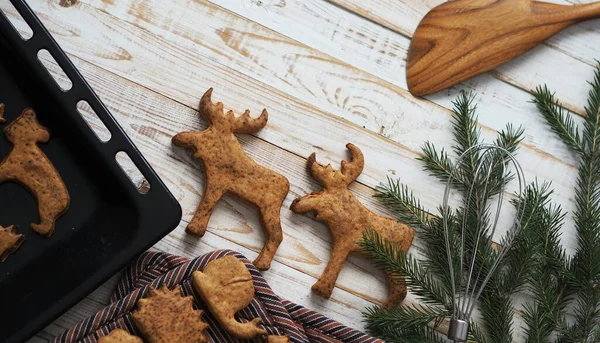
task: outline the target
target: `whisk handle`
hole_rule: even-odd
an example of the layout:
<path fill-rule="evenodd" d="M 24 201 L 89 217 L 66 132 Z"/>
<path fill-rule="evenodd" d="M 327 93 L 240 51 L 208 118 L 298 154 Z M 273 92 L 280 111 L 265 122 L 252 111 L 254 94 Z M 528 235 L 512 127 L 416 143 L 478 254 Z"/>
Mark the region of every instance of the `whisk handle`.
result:
<path fill-rule="evenodd" d="M 455 342 L 466 342 L 468 338 L 469 322 L 462 320 L 454 318 L 450 320 L 450 323 L 447 337 L 451 340 Z"/>

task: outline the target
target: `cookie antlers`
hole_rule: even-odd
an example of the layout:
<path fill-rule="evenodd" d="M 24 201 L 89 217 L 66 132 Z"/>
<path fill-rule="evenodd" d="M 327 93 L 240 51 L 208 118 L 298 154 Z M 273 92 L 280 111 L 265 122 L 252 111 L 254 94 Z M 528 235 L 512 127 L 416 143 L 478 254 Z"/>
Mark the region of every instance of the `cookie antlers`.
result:
<path fill-rule="evenodd" d="M 384 239 L 398 244 L 405 252 L 410 246 L 414 236 L 413 229 L 407 225 L 374 213 L 367 209 L 347 188 L 361 173 L 364 167 L 364 158 L 362 152 L 351 143 L 347 145 L 352 157 L 350 162 L 342 161 L 340 170 L 334 170 L 330 165 L 324 166 L 316 162 L 315 153 L 311 154 L 307 161 L 307 168 L 310 174 L 323 185 L 324 189 L 320 192 L 310 194 L 294 201 L 291 206 L 292 211 L 299 213 L 305 213 L 311 211 L 317 211 L 316 220 L 323 222 L 328 226 L 332 236 L 333 247 L 330 260 L 319 280 L 312 287 L 314 292 L 329 299 L 343 264 L 351 252 L 356 252 L 361 249 L 356 243 L 362 241 L 364 232 L 368 229 L 372 229 L 379 233 Z M 394 305 L 402 301 L 406 295 L 406 287 L 388 275 L 390 294 L 386 305 Z"/>

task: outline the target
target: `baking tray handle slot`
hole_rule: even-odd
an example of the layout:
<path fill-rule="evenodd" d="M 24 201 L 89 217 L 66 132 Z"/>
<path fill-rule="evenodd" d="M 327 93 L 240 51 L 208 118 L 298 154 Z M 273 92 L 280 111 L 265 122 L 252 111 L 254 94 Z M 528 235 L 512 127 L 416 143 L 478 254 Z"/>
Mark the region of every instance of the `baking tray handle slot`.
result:
<path fill-rule="evenodd" d="M 52 77 L 61 90 L 66 92 L 72 89 L 73 83 L 63 70 L 49 51 L 45 49 L 39 49 L 37 54 L 38 59 Z"/>
<path fill-rule="evenodd" d="M 135 164 L 130 157 L 125 151 L 120 151 L 114 156 L 117 162 L 123 171 L 128 177 L 137 190 L 142 194 L 146 194 L 150 191 L 151 185 L 143 174 L 140 170 Z"/>
<path fill-rule="evenodd" d="M 21 15 L 19 11 L 15 8 L 11 2 L 9 2 L 4 5 L 9 8 L 11 13 L 7 13 L 1 9 L 0 11 L 8 20 L 11 23 L 12 27 L 19 35 L 25 42 L 33 37 L 33 31 L 27 22 Z"/>

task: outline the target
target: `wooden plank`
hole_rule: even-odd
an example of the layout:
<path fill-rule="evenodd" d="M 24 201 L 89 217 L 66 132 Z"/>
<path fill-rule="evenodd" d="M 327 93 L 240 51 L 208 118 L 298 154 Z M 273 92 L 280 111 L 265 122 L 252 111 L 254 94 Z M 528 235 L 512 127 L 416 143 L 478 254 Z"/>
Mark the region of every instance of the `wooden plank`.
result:
<path fill-rule="evenodd" d="M 198 189 L 202 189 L 203 175 L 187 153 L 171 146 L 170 137 L 175 133 L 193 126 L 206 127 L 199 123 L 198 112 L 96 67 L 75 57 L 71 57 L 75 64 L 99 95 L 177 198 L 184 210 L 184 219 L 178 228 L 156 245 L 154 249 L 191 258 L 213 250 L 227 248 L 242 252 L 251 259 L 262 246 L 263 235 L 258 233 L 260 225 L 255 210 L 246 204 L 228 196 L 218 205 L 212 218 L 207 235 L 200 240 L 185 234 L 184 229 L 198 201 Z M 310 288 L 326 262 L 329 252 L 329 237 L 322 236 L 323 227 L 314 227 L 314 223 L 310 218 L 296 215 L 284 208 L 282 212 L 283 223 L 286 228 L 284 241 L 277 259 L 285 263 L 274 262 L 273 267 L 264 275 L 278 294 L 302 305 L 308 306 L 353 327 L 361 329 L 360 312 L 373 301 L 383 300 L 387 294 L 381 276 L 366 262 L 354 258 L 347 264 L 340 281 L 350 292 L 338 289 L 329 302 L 312 296 Z M 102 308 L 115 284 L 106 284 L 56 321 L 40 334 L 42 338 L 49 339 Z M 244 135 L 240 138 L 252 157 L 267 156 L 264 164 L 282 173 L 290 174 L 290 169 L 284 165 L 298 166 L 292 173 L 305 173 L 300 158 L 254 137 Z M 357 183 L 353 189 L 364 202 L 378 206 L 371 197 L 372 190 Z M 295 180 L 301 180 L 291 185 L 294 190 L 314 187 L 310 180 L 296 176 Z M 356 278 L 368 280 L 359 285 L 354 285 Z M 363 298 L 353 294 L 357 288 L 363 293 Z M 298 194 L 294 192 L 287 200 L 286 205 Z M 89 117 L 93 125 L 97 125 L 97 118 Z M 299 235 L 300 241 L 295 239 L 293 235 Z M 173 170 L 181 171 L 173 175 Z"/>
<path fill-rule="evenodd" d="M 421 182 L 423 175 L 418 164 L 411 159 L 417 155 L 424 137 L 430 137 L 433 142 L 445 144 L 451 141 L 448 111 L 431 103 L 410 97 L 406 92 L 316 51 L 204 2 L 194 2 L 184 6 L 172 1 L 172 11 L 168 14 L 180 19 L 174 32 L 166 32 L 160 27 L 150 25 L 158 34 L 153 34 L 122 22 L 82 4 L 73 12 L 50 8 L 40 4 L 36 8 L 63 45 L 68 50 L 74 51 L 83 57 L 130 79 L 192 106 L 206 86 L 199 87 L 200 78 L 211 82 L 206 85 L 225 84 L 226 94 L 235 100 L 226 103 L 257 104 L 255 112 L 265 105 L 274 113 L 286 113 L 286 117 L 272 115 L 271 124 L 273 129 L 261 131 L 261 137 L 301 156 L 305 156 L 315 149 L 322 150 L 326 160 L 339 161 L 345 152 L 337 147 L 350 140 L 361 142 L 361 147 L 377 169 L 365 171 L 359 180 L 371 186 L 376 185 L 388 171 L 393 172 L 401 171 L 404 182 L 422 187 L 424 203 L 432 208 L 440 202 L 441 187 Z M 542 124 L 541 118 L 533 109 L 528 118 L 521 118 L 525 126 L 536 132 L 526 140 L 522 153 L 525 170 L 543 179 L 554 180 L 558 199 L 568 199 L 572 193 L 572 174 L 574 170 L 567 151 Z M 330 113 L 379 130 L 390 127 L 389 137 L 401 143 L 397 145 L 364 132 L 357 127 L 331 117 Z M 240 32 L 236 39 L 243 43 L 231 48 L 222 45 L 221 32 L 233 33 Z M 202 30 L 185 31 L 183 25 L 191 25 L 204 16 L 207 27 Z M 326 69 L 328 81 L 318 85 L 318 92 L 305 87 L 306 83 L 314 83 Z M 277 48 L 289 51 L 294 61 L 269 59 L 280 55 L 279 50 L 273 50 L 273 40 Z M 231 61 L 230 65 L 251 75 L 254 79 L 235 73 L 215 60 Z M 284 93 L 280 89 L 292 92 L 314 105 L 327 109 L 326 113 Z M 226 28 L 211 29 L 211 17 L 230 24 Z M 291 69 L 300 71 L 288 77 L 277 72 Z M 494 132 L 493 128 L 481 125 L 487 138 Z M 63 32 L 76 32 L 87 39 L 74 38 Z M 495 117 L 495 125 L 499 130 L 505 122 Z M 324 140 L 328 142 L 314 147 L 314 142 Z M 260 83 L 258 77 L 278 89 Z M 246 26 L 253 34 L 241 31 Z M 254 89 L 251 98 L 246 89 Z M 564 200 L 563 205 L 569 208 L 570 202 Z M 551 143 L 537 146 L 535 142 Z M 296 89 L 289 84 L 300 84 Z M 123 54 L 128 58 L 115 58 Z M 375 143 L 376 149 L 368 148 Z"/>
<path fill-rule="evenodd" d="M 269 88 L 258 82 L 249 82 L 247 77 L 245 78 L 238 75 L 228 76 L 232 71 L 228 70 L 211 75 L 212 79 L 205 79 L 201 82 L 193 84 L 193 89 L 187 89 L 182 92 L 184 95 L 178 98 L 171 93 L 168 86 L 170 81 L 168 72 L 158 73 L 154 73 L 154 79 L 151 78 L 147 79 L 153 63 L 155 67 L 161 70 L 168 70 L 163 63 L 168 63 L 179 62 L 179 60 L 174 59 L 163 51 L 160 57 L 158 57 L 143 50 L 135 50 L 132 55 L 130 51 L 119 50 L 118 47 L 129 49 L 132 46 L 137 49 L 135 41 L 141 39 L 142 44 L 148 44 L 155 36 L 144 34 L 137 30 L 130 30 L 129 26 L 120 24 L 116 21 L 106 21 L 103 16 L 101 22 L 104 24 L 115 24 L 115 31 L 118 32 L 122 28 L 125 35 L 133 33 L 131 40 L 121 40 L 115 45 L 108 44 L 106 47 L 109 52 L 117 51 L 117 53 L 111 53 L 104 55 L 97 53 L 107 50 L 99 50 L 103 48 L 93 47 L 91 45 L 104 43 L 103 40 L 92 40 L 93 43 L 88 46 L 83 45 L 79 46 L 79 53 L 87 57 L 92 61 L 101 65 L 108 60 L 108 68 L 124 76 L 130 77 L 130 73 L 135 76 L 130 79 L 145 81 L 144 84 L 154 89 L 160 89 L 160 91 L 182 102 L 193 98 L 193 101 L 183 102 L 190 106 L 197 101 L 197 97 L 200 91 L 205 89 L 207 83 L 214 82 L 226 88 L 227 83 L 233 81 L 239 81 L 241 85 L 239 89 L 232 86 L 234 92 L 239 92 L 232 95 L 222 94 L 223 98 L 231 99 L 225 104 L 231 104 L 242 108 L 234 108 L 239 111 L 248 103 L 252 104 L 252 109 L 256 112 L 263 106 L 267 104 L 277 104 L 276 108 L 284 114 L 283 109 L 293 108 L 287 113 L 292 113 L 296 115 L 307 115 L 303 112 L 313 112 L 319 117 L 327 118 L 327 121 L 317 121 L 318 124 L 331 121 L 337 124 L 338 120 L 325 113 L 321 110 L 315 109 L 303 102 L 292 98 L 290 101 L 273 87 Z M 146 93 L 141 96 L 136 97 L 136 92 L 142 92 L 139 90 L 128 92 L 118 86 L 125 81 L 122 80 L 111 82 L 103 78 L 114 77 L 105 73 L 100 70 L 95 70 L 92 72 L 86 73 L 86 77 L 89 79 L 95 76 L 100 79 L 93 84 L 97 90 L 103 87 L 113 89 L 113 93 L 107 90 L 99 91 L 104 99 L 113 99 L 128 98 L 127 100 L 137 103 L 137 106 L 130 107 L 124 106 L 124 104 L 117 101 L 110 106 L 113 111 L 119 113 L 118 119 L 122 123 L 129 124 L 129 133 L 133 136 L 135 136 L 134 140 L 141 146 L 146 156 L 163 155 L 169 154 L 170 146 L 162 141 L 171 134 L 168 130 L 166 135 L 162 132 L 165 127 L 169 130 L 175 130 L 170 126 L 174 124 L 170 121 L 178 121 L 179 117 L 169 119 L 170 113 L 174 113 L 176 110 L 184 112 L 190 110 L 186 108 L 180 108 L 179 105 L 173 107 L 169 106 L 157 106 L 147 99 L 152 97 Z M 185 198 L 193 197 L 193 200 L 185 200 L 185 208 L 190 212 L 193 208 L 193 203 L 197 202 L 197 194 L 194 194 L 194 189 L 198 189 L 202 181 L 197 180 L 198 174 L 194 162 L 189 159 L 186 154 L 176 155 L 170 156 L 176 161 L 167 162 L 163 167 L 164 160 L 154 157 L 150 158 L 152 163 L 156 166 L 160 166 L 159 171 L 163 177 L 172 178 L 169 182 L 171 189 L 180 193 Z M 225 206 L 230 207 L 235 210 L 244 212 L 241 214 L 237 213 L 233 215 L 233 220 L 229 217 L 222 219 L 216 219 L 216 225 L 212 229 L 220 227 L 225 230 L 234 230 L 230 228 L 240 227 L 240 223 L 247 224 L 243 217 L 246 212 L 250 212 L 245 205 L 231 202 L 227 198 Z M 244 140 L 247 148 L 257 159 L 262 156 L 265 160 L 260 162 L 267 164 L 269 158 L 273 158 L 281 154 L 287 154 L 283 152 L 272 153 L 261 151 L 260 148 L 254 148 L 255 139 L 249 139 L 250 142 Z M 302 148 L 303 150 L 295 149 L 292 143 L 284 139 L 280 140 L 275 140 L 277 145 L 291 146 L 294 152 L 301 151 L 304 157 L 304 152 L 309 151 L 314 148 L 307 145 L 312 137 L 299 137 L 299 142 L 310 149 Z M 287 130 L 295 128 L 300 131 L 299 136 L 303 136 L 304 130 L 309 131 L 310 127 L 315 125 L 314 121 L 310 120 L 303 126 L 296 127 L 283 125 L 272 127 L 271 122 L 266 130 L 273 130 L 281 127 Z M 130 56 L 132 60 L 142 59 L 148 57 L 157 59 L 148 64 L 126 63 L 123 65 L 121 60 L 115 61 L 115 59 L 122 58 L 122 56 Z M 258 85 L 267 88 L 267 92 L 256 91 L 259 99 L 248 102 L 245 101 L 255 95 L 242 95 L 248 93 L 247 89 L 252 89 L 250 85 Z M 184 252 L 186 248 L 190 251 L 197 252 L 195 244 L 187 245 L 179 239 L 171 243 Z M 85 41 L 88 37 L 89 31 L 82 32 L 79 28 L 72 31 L 65 31 L 67 35 L 72 34 L 81 36 L 78 38 L 71 38 L 74 40 Z M 173 175 L 172 170 L 182 164 L 177 158 L 184 160 L 187 166 L 183 176 Z M 295 159 L 289 160 L 284 158 L 281 166 L 275 168 L 287 168 L 291 165 L 301 165 L 302 159 Z M 332 139 L 333 144 L 323 144 L 323 149 L 330 150 L 339 149 L 343 144 L 336 140 Z M 219 64 L 213 64 L 207 63 L 195 67 L 205 73 L 211 73 L 210 68 L 206 68 L 206 65 L 219 69 Z M 165 44 L 169 41 L 158 37 L 156 45 L 161 46 L 166 50 L 171 49 L 172 45 Z M 188 128 L 191 126 L 197 127 L 199 126 L 195 119 L 186 119 L 184 123 L 179 125 Z M 129 111 L 138 116 L 144 112 L 144 116 L 130 122 L 127 118 Z M 349 128 L 353 130 L 356 126 L 340 121 L 339 128 L 347 130 Z M 382 146 L 390 145 L 390 150 L 397 149 L 399 146 L 377 137 L 377 139 L 383 141 Z M 243 243 L 255 250 L 260 246 L 261 240 L 257 238 L 256 243 Z M 181 50 L 175 49 L 174 52 L 183 52 L 186 58 L 193 59 L 189 56 L 193 54 L 187 50 Z M 302 220 L 306 219 L 307 225 L 312 227 L 316 226 L 312 221 L 304 217 L 294 216 L 295 219 L 301 218 Z M 175 68 L 175 77 L 189 76 L 191 73 L 185 74 Z M 357 137 L 357 141 L 362 142 L 362 136 L 366 134 L 362 133 L 357 136 L 350 134 L 349 137 Z M 301 180 L 307 177 L 298 173 L 293 177 Z M 182 184 L 192 184 L 192 190 L 183 188 Z M 414 136 L 416 141 L 419 138 L 417 143 L 420 144 L 424 136 L 421 133 L 421 137 Z M 169 148 L 156 148 L 156 150 L 152 150 L 154 145 L 163 145 Z M 301 187 L 295 186 L 301 189 L 295 194 L 303 194 L 306 190 Z M 421 174 L 421 178 L 415 185 L 423 184 L 424 177 Z M 322 131 L 329 135 L 335 135 L 336 131 Z M 79 24 L 85 23 L 85 19 L 94 19 L 94 17 L 84 17 Z M 78 64 L 80 69 L 93 68 L 92 66 L 82 67 L 79 63 L 84 63 L 80 61 Z M 314 234 L 320 238 L 326 240 L 320 232 Z M 153 111 L 149 118 L 145 118 L 147 112 L 151 110 Z M 326 128 L 336 128 L 331 123 L 327 123 Z M 444 143 L 448 143 L 449 137 L 439 140 Z M 251 224 L 251 229 L 258 227 L 256 222 Z M 218 81 L 217 76 L 225 76 L 224 80 Z M 426 190 L 420 189 L 419 195 L 427 193 Z M 97 28 L 93 22 L 88 22 L 92 28 Z M 61 27 L 60 23 L 60 17 L 56 22 L 57 27 Z M 373 180 L 381 180 L 382 176 L 376 176 Z M 222 208 L 218 210 L 219 213 L 228 212 Z M 186 182 L 182 182 L 179 177 L 190 180 Z M 186 115 L 193 118 L 193 111 Z M 292 219 L 288 224 L 297 224 Z M 318 230 L 313 231 L 323 230 L 323 226 L 318 226 Z M 333 154 L 343 155 L 343 151 Z M 160 249 L 168 249 L 170 248 L 161 246 Z M 160 58 L 166 56 L 166 62 Z M 166 77 L 166 80 L 158 79 L 160 77 Z M 61 25 L 69 27 L 69 23 Z M 159 142 L 155 144 L 154 139 L 159 140 Z M 72 45 L 73 50 L 75 50 L 76 45 Z M 110 49 L 117 47 L 114 51 L 110 51 Z M 261 132 L 260 138 L 265 138 Z M 292 183 L 297 185 L 297 179 Z M 213 230 L 220 233 L 223 230 Z M 169 238 L 164 242 L 171 242 Z M 288 44 L 283 44 L 284 47 L 288 47 Z M 351 275 L 355 278 L 361 276 Z M 124 42 L 127 45 L 119 45 Z M 187 63 L 184 67 L 190 67 Z M 311 294 L 307 291 L 307 297 Z M 271 52 L 267 49 L 266 54 Z M 309 182 L 308 188 L 312 187 Z M 152 119 L 154 117 L 158 118 L 158 120 Z M 371 279 L 373 279 L 367 276 L 362 276 Z M 447 117 L 443 117 L 447 122 Z M 444 130 L 448 130 L 447 125 Z M 362 132 L 362 130 L 357 130 L 357 132 Z M 319 142 L 313 140 L 312 143 Z M 410 157 L 414 157 L 414 152 Z M 384 151 L 383 155 L 387 155 Z M 433 186 L 439 187 L 437 184 Z M 328 249 L 327 245 L 324 249 Z M 358 318 L 358 314 L 354 317 Z M 141 73 L 139 68 L 142 68 Z M 417 180 L 417 177 L 412 180 Z M 254 217 L 254 214 L 249 215 Z M 100 76 L 95 74 L 101 74 Z M 272 163 L 278 163 L 277 161 Z M 365 200 L 368 199 L 368 195 Z M 189 213 L 187 215 L 189 219 Z M 338 161 L 338 159 L 333 160 Z"/>
<path fill-rule="evenodd" d="M 564 80 L 572 80 L 576 82 L 590 79 L 594 68 L 598 64 L 594 61 L 600 53 L 600 45 L 598 41 L 600 26 L 598 21 L 582 23 L 579 27 L 568 29 L 526 54 L 496 69 L 492 74 L 496 77 L 519 88 L 530 91 L 540 84 L 546 84 L 557 92 L 566 107 L 583 115 L 587 97 L 587 91 L 582 91 L 583 84 L 573 84 Z M 440 0 L 432 0 L 428 1 L 414 0 L 387 1 L 383 0 L 366 1 L 353 0 L 329 0 L 339 6 L 410 38 L 416 29 L 422 17 L 432 8 L 444 2 Z M 552 1 L 570 6 L 565 0 Z M 357 31 L 365 35 L 369 38 L 369 33 L 364 31 Z"/>
<path fill-rule="evenodd" d="M 77 66 L 98 93 L 126 131 L 160 175 L 181 204 L 184 212 L 184 221 L 190 220 L 198 203 L 204 180 L 203 172 L 199 167 L 198 161 L 192 159 L 190 152 L 173 146 L 170 141 L 171 137 L 178 132 L 193 129 L 204 129 L 207 123 L 200 121 L 197 111 L 137 86 L 80 60 L 75 59 Z M 276 258 L 284 263 L 317 278 L 328 259 L 330 240 L 322 225 L 316 225 L 312 219 L 294 214 L 287 208 L 295 197 L 305 194 L 318 187 L 316 182 L 305 176 L 304 159 L 283 150 L 258 138 L 241 134 L 240 140 L 248 154 L 258 162 L 288 177 L 291 182 L 291 190 L 282 210 L 282 225 L 286 236 Z M 233 197 L 227 196 L 218 204 L 209 226 L 218 235 L 254 251 L 260 250 L 264 240 L 256 210 L 244 202 Z M 347 280 L 339 284 L 371 300 L 383 300 L 386 291 L 381 281 L 374 278 L 363 285 L 352 286 L 352 276 L 348 275 Z M 370 207 L 380 211 L 386 211 L 371 197 L 374 191 L 356 182 L 351 188 L 360 199 Z M 357 273 L 366 278 L 375 271 L 369 264 L 359 260 L 350 263 L 349 269 L 353 275 Z M 370 292 L 375 289 L 380 293 L 374 298 Z"/>
<path fill-rule="evenodd" d="M 406 147 L 364 130 L 358 126 L 330 115 L 271 87 L 196 55 L 166 40 L 121 22 L 113 17 L 81 4 L 78 12 L 66 17 L 61 10 L 54 15 L 38 11 L 50 29 L 59 29 L 54 33 L 67 51 L 71 51 L 80 57 L 114 72 L 123 77 L 165 94 L 194 109 L 202 93 L 209 87 L 214 86 L 216 90 L 214 96 L 239 114 L 247 107 L 254 113 L 259 113 L 263 107 L 269 108 L 270 116 L 268 127 L 259 133 L 258 137 L 283 147 L 299 156 L 307 156 L 315 150 L 323 162 L 332 161 L 335 167 L 339 167 L 339 161 L 346 158 L 345 142 L 357 141 L 365 154 L 368 166 L 359 180 L 371 186 L 377 185 L 388 173 L 392 175 L 408 167 L 417 174 L 415 180 L 427 177 L 413 158 L 418 155 Z M 442 193 L 436 185 L 425 185 L 423 191 Z M 68 22 L 81 19 L 81 27 L 64 27 Z M 60 32 L 77 32 L 77 38 L 67 39 L 71 35 L 63 36 Z M 130 56 L 124 59 L 117 58 L 119 54 Z M 149 47 L 146 42 L 155 42 L 155 46 Z M 437 199 L 432 198 L 431 204 L 437 204 Z M 268 159 L 259 154 L 256 159 Z M 38 10 L 50 8 L 33 6 Z M 126 52 L 121 51 L 122 47 L 129 47 Z M 133 49 L 140 50 L 132 55 Z M 177 126 L 182 131 L 185 126 Z M 303 173 L 301 178 L 308 178 Z"/>
<path fill-rule="evenodd" d="M 402 88 L 407 90 L 405 66 L 407 50 L 411 40 L 343 9 L 319 0 L 290 0 L 285 2 L 285 6 L 276 3 L 254 2 L 245 6 L 238 6 L 236 0 L 209 0 L 216 4 L 309 46 L 332 56 Z M 538 113 L 532 113 L 533 107 L 527 104 L 533 97 L 521 89 L 495 78 L 490 74 L 485 74 L 460 85 L 426 98 L 448 109 L 452 108 L 452 101 L 461 89 L 471 90 L 478 94 L 482 100 L 479 105 L 479 110 L 489 116 L 480 117 L 481 124 L 498 127 L 498 117 L 514 123 L 530 122 L 529 117 Z M 583 80 L 582 87 L 575 87 L 579 93 L 587 93 L 587 86 Z M 429 1 L 419 1 L 410 5 L 416 8 L 425 6 Z M 589 72 L 577 74 L 584 80 L 589 80 L 593 74 Z M 401 6 L 401 2 L 385 2 L 392 7 Z M 365 6 L 374 6 L 377 1 L 365 2 Z M 572 106 L 583 113 L 582 105 Z M 382 134 L 388 134 L 386 128 Z M 489 117 L 493 122 L 488 122 Z"/>
<path fill-rule="evenodd" d="M 280 33 L 400 87 L 406 90 L 405 58 L 410 40 L 381 26 L 320 0 L 289 0 L 284 3 L 254 2 L 241 7 L 236 0 L 210 0 L 218 5 Z M 553 146 L 548 149 L 559 159 L 573 163 L 571 154 L 549 133 L 536 110 L 530 103 L 532 96 L 520 89 L 499 80 L 488 74 L 484 74 L 462 85 L 427 97 L 431 101 L 448 109 L 452 108 L 452 103 L 461 89 L 473 90 L 478 96 L 479 121 L 483 126 L 498 130 L 508 123 L 526 126 L 528 135 L 536 138 L 525 141 L 536 149 L 543 150 L 548 148 L 549 143 Z M 381 134 L 398 141 L 402 139 L 394 132 L 394 128 L 379 127 Z M 430 1 L 420 1 L 410 5 L 418 7 L 434 3 Z M 390 6 L 400 6 L 400 2 L 386 2 Z M 376 131 L 377 126 L 366 126 L 372 130 Z M 107 10 L 107 6 L 98 4 L 100 8 Z"/>
<path fill-rule="evenodd" d="M 260 108 L 259 106 L 258 108 Z"/>
<path fill-rule="evenodd" d="M 222 84 L 217 88 L 226 89 L 224 103 L 241 106 L 233 109 L 239 113 L 248 104 L 255 114 L 263 105 L 271 111 L 270 130 L 262 130 L 260 137 L 300 156 L 306 156 L 316 148 L 326 161 L 339 161 L 345 153 L 340 142 L 352 141 L 359 142 L 371 167 L 358 180 L 372 187 L 382 180 L 384 175 L 398 173 L 407 184 L 420 188 L 418 194 L 428 208 L 435 208 L 441 198 L 441 188 L 437 183 L 422 182 L 424 174 L 414 160 L 425 137 L 446 147 L 452 139 L 448 111 L 431 103 L 411 97 L 406 91 L 312 49 L 205 2 L 182 3 L 174 0 L 168 8 L 162 8 L 160 2 L 144 1 L 140 6 L 148 6 L 157 18 L 150 21 L 138 19 L 130 26 L 113 17 L 126 14 L 129 8 L 139 8 L 125 2 L 119 2 L 125 8 L 117 7 L 108 16 L 82 3 L 75 12 L 38 4 L 35 8 L 65 48 L 88 60 L 186 104 L 193 107 L 205 87 Z M 519 117 L 515 124 L 521 123 L 530 130 L 521 154 L 526 173 L 553 181 L 559 203 L 568 209 L 572 208 L 574 166 L 569 153 L 545 126 L 533 107 L 522 100 L 530 109 L 527 117 Z M 345 118 L 372 129 L 391 128 L 386 136 L 401 143 L 396 145 L 337 118 Z M 479 116 L 499 129 L 505 124 L 504 119 L 484 113 Z M 495 129 L 482 124 L 483 134 L 489 138 Z M 223 32 L 230 32 L 225 37 L 240 44 L 223 45 Z M 565 238 L 567 246 L 573 246 L 574 234 L 568 233 Z M 163 23 L 171 17 L 180 18 L 172 27 Z M 75 38 L 63 32 L 77 32 L 79 37 Z M 289 92 L 307 102 L 291 97 L 284 92 Z M 310 83 L 317 83 L 318 88 L 305 87 Z M 199 17 L 205 26 L 198 30 Z M 222 63 L 235 67 L 235 73 Z M 119 59 L 114 54 L 130 56 Z M 239 70 L 251 76 L 240 75 Z M 253 89 L 251 96 L 246 89 Z M 287 70 L 298 70 L 291 74 Z"/>
<path fill-rule="evenodd" d="M 433 0 L 417 1 L 403 0 L 390 2 L 385 0 L 372 0 L 367 3 L 356 0 L 328 0 L 332 3 L 351 12 L 355 13 L 361 16 L 392 30 L 400 33 L 407 37 L 411 37 L 423 16 L 431 9 L 447 1 L 444 0 Z M 402 17 L 396 18 L 385 12 L 386 10 L 396 14 L 400 14 Z"/>

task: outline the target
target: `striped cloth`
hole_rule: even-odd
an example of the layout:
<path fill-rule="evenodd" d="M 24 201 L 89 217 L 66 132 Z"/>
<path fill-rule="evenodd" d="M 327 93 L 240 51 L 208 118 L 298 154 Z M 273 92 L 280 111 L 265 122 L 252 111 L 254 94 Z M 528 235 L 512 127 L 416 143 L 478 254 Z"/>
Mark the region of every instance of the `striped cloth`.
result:
<path fill-rule="evenodd" d="M 233 255 L 245 263 L 252 276 L 256 292 L 251 304 L 235 316 L 239 321 L 246 322 L 259 316 L 265 328 L 270 335 L 287 335 L 293 343 L 319 342 L 375 343 L 385 342 L 369 336 L 359 331 L 347 327 L 311 310 L 278 297 L 273 292 L 258 270 L 241 254 L 227 250 L 218 250 L 192 260 L 164 253 L 147 252 L 139 256 L 125 271 L 110 300 L 111 304 L 54 339 L 53 343 L 72 343 L 76 342 L 95 343 L 99 337 L 106 335 L 114 329 L 121 328 L 135 334 L 140 335 L 132 320 L 132 314 L 136 307 L 137 301 L 145 296 L 150 286 L 158 289 L 165 283 L 170 289 L 180 284 L 185 295 L 194 295 L 196 308 L 204 310 L 203 320 L 209 324 L 207 334 L 212 342 L 241 342 L 243 341 L 231 336 L 220 326 L 195 293 L 190 277 L 195 270 L 203 270 L 210 261 L 228 255 Z M 265 342 L 264 337 L 250 342 Z"/>

